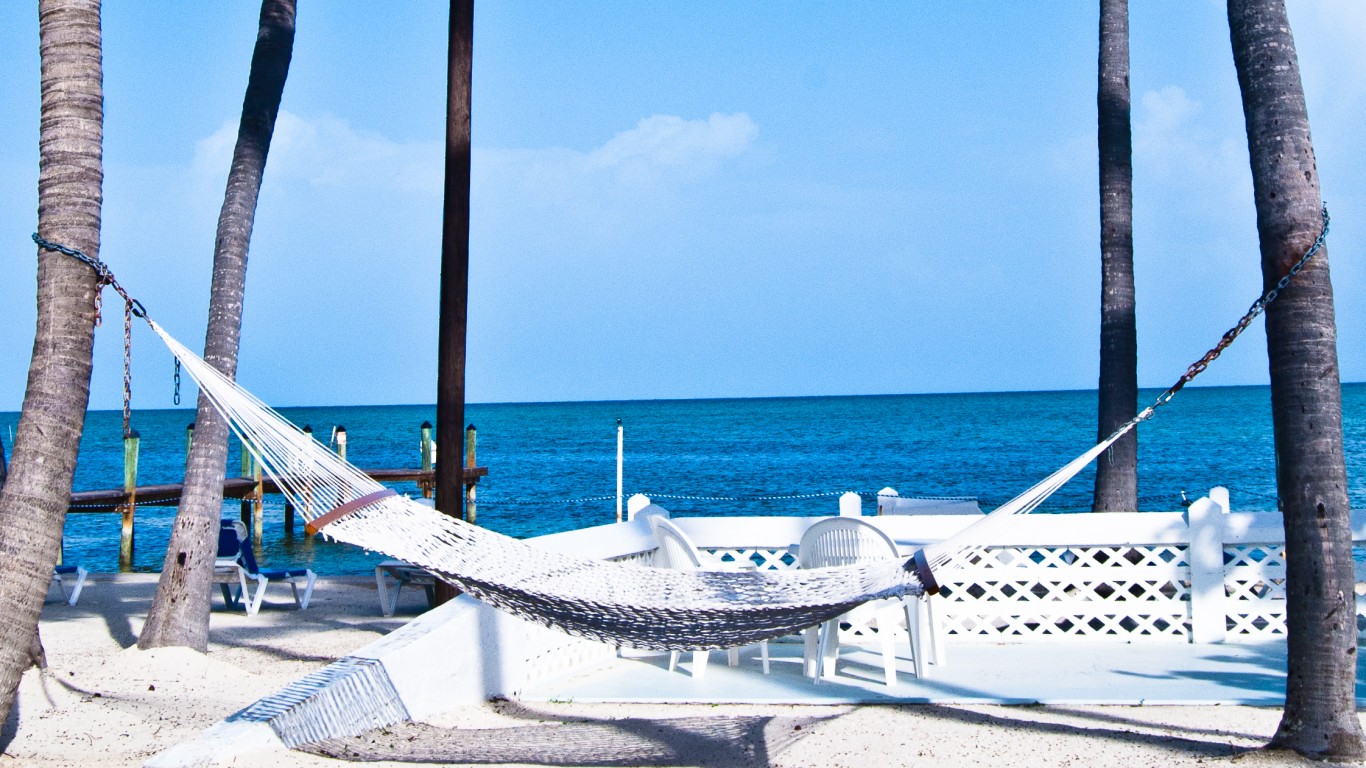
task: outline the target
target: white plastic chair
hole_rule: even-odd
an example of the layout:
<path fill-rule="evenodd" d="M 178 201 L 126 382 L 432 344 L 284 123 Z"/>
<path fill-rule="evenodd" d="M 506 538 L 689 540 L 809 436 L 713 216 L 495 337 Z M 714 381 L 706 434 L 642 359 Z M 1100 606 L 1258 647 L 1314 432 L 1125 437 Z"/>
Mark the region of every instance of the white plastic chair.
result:
<path fill-rule="evenodd" d="M 662 514 L 651 514 L 647 518 L 654 534 L 657 546 L 653 562 L 654 567 L 688 570 L 746 570 L 754 567 L 702 554 L 686 534 Z M 710 651 L 693 651 L 692 676 L 701 679 L 704 675 Z M 763 672 L 769 675 L 770 665 L 767 640 L 760 643 Z M 739 648 L 728 648 L 728 664 L 733 667 L 739 664 Z M 680 655 L 679 651 L 670 651 L 669 672 L 675 671 Z"/>
<path fill-rule="evenodd" d="M 882 600 L 867 604 L 805 632 L 805 673 L 819 683 L 823 676 L 833 676 L 838 655 L 840 622 L 844 620 L 860 620 L 872 612 L 880 641 L 885 678 L 888 687 L 896 683 L 896 660 L 893 636 L 901 613 L 905 614 L 912 656 L 917 677 L 924 677 L 925 657 L 922 651 L 921 636 L 928 625 L 931 646 L 937 654 L 938 644 L 934 636 L 932 608 L 924 595 L 917 597 Z M 895 542 L 882 530 L 858 518 L 839 517 L 822 520 L 811 526 L 803 535 L 798 548 L 798 560 L 801 569 L 851 565 L 900 557 Z"/>

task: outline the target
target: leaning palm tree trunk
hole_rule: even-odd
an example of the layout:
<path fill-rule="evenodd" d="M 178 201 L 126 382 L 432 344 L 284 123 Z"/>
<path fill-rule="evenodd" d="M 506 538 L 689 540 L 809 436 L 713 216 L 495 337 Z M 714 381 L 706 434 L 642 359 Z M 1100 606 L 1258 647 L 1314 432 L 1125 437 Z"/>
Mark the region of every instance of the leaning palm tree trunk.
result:
<path fill-rule="evenodd" d="M 1099 440 L 1107 437 L 1137 414 L 1137 364 L 1132 221 L 1132 146 L 1130 116 L 1128 0 L 1101 0 L 1098 69 L 1098 136 L 1102 278 L 1098 428 Z M 1137 430 L 1130 431 L 1097 460 L 1093 512 L 1137 511 Z"/>
<path fill-rule="evenodd" d="M 1343 449 L 1340 388 L 1333 300 L 1326 249 L 1305 267 L 1266 313 L 1278 491 L 1283 509 L 1286 538 L 1286 577 L 1288 670 L 1284 715 L 1271 744 L 1317 758 L 1357 758 L 1366 754 L 1355 702 L 1357 643 L 1352 536 Z M 1264 284 L 1271 289 L 1316 237 L 1320 224 L 1319 182 L 1295 48 L 1283 0 L 1228 0 L 1232 48 L 1242 94 L 1254 187 Z"/>
<path fill-rule="evenodd" d="M 0 720 L 9 714 L 20 677 L 33 660 L 38 621 L 52 570 L 60 554 L 61 537 L 89 395 L 97 285 L 95 271 L 78 260 L 54 251 L 38 251 L 37 325 L 32 360 L 8 476 L 0 496 L 0 667 Z M 39 169 L 39 235 L 97 258 L 100 238 L 102 167 L 102 88 L 100 0 L 42 0 L 39 5 L 42 94 Z"/>
<path fill-rule="evenodd" d="M 204 358 L 229 377 L 236 375 L 248 249 L 262 177 L 292 53 L 295 16 L 295 0 L 264 0 L 237 139 L 217 231 L 208 324 Z M 228 440 L 228 425 L 201 394 L 198 404 L 195 432 L 186 471 L 183 495 L 175 518 L 158 588 L 138 643 L 141 648 L 181 646 L 207 651 L 212 570 L 216 550 Z"/>

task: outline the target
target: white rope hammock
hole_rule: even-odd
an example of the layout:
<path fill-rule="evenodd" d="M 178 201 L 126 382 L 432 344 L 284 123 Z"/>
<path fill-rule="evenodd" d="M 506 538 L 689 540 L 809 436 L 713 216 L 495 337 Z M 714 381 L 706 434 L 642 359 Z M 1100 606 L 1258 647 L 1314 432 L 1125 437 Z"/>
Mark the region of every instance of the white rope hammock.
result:
<path fill-rule="evenodd" d="M 177 342 L 156 323 L 148 321 L 294 507 L 327 536 L 418 565 L 485 602 L 529 620 L 616 645 L 655 650 L 695 650 L 732 647 L 783 636 L 826 621 L 868 601 L 938 591 L 935 571 L 963 548 L 984 546 L 1004 520 L 1035 508 L 1150 412 L 1151 408 L 1103 442 L 949 540 L 930 546 L 905 563 L 894 560 L 833 568 L 728 572 L 663 569 L 566 556 L 462 521 L 391 491 L 342 459 Z"/>

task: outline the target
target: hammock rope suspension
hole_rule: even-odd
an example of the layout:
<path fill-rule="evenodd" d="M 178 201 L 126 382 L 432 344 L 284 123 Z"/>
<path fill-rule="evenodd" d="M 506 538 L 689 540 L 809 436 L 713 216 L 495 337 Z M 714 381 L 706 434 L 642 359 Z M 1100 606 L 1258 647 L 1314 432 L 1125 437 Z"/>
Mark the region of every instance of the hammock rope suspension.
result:
<path fill-rule="evenodd" d="M 388 489 L 348 463 L 171 337 L 117 284 L 107 267 L 77 251 L 33 237 L 39 245 L 85 261 L 126 299 L 129 314 L 146 320 L 295 508 L 303 514 L 311 531 L 421 566 L 485 602 L 529 620 L 610 644 L 654 650 L 696 650 L 733 647 L 782 636 L 833 618 L 867 601 L 938 591 L 942 569 L 963 549 L 989 547 L 996 531 L 1012 517 L 1035 509 L 1118 439 L 1149 417 L 1216 358 L 1279 293 L 1322 245 L 1329 225 L 1325 206 L 1323 230 L 1310 249 L 1277 285 L 1261 297 L 1232 330 L 1154 403 L 1094 447 L 946 541 L 927 546 L 905 563 L 895 560 L 832 568 L 727 572 L 673 570 L 594 560 L 557 553 L 462 521 Z"/>

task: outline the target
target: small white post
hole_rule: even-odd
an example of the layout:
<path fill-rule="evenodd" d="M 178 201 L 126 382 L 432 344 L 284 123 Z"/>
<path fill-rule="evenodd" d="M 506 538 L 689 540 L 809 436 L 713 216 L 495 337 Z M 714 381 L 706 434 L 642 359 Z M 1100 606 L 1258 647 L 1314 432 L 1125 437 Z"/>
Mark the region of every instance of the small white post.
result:
<path fill-rule="evenodd" d="M 897 490 L 890 487 L 885 487 L 878 492 L 876 508 L 877 510 L 877 515 L 882 515 L 884 506 L 892 506 L 894 502 L 894 498 L 899 496 Z"/>
<path fill-rule="evenodd" d="M 1188 558 L 1191 582 L 1191 621 L 1192 641 L 1199 643 L 1223 642 L 1226 637 L 1226 605 L 1224 555 L 1225 509 L 1220 503 L 1208 496 L 1193 502 L 1186 512 L 1189 535 Z"/>
<path fill-rule="evenodd" d="M 845 516 L 858 517 L 862 516 L 862 498 L 858 493 L 852 492 L 846 492 L 839 497 L 839 516 Z"/>
<path fill-rule="evenodd" d="M 643 494 L 634 494 L 628 500 L 627 504 L 628 520 L 633 520 L 638 512 L 651 504 L 649 497 Z"/>
<path fill-rule="evenodd" d="M 618 417 L 617 422 L 617 438 L 616 491 L 616 522 L 622 522 L 623 518 L 623 429 L 622 420 Z"/>

